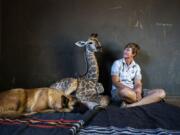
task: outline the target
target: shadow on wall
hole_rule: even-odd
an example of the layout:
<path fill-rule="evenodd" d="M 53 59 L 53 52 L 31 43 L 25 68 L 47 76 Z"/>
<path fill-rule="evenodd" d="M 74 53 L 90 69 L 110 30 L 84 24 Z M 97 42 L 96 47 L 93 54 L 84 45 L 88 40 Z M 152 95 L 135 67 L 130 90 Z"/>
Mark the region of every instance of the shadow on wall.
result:
<path fill-rule="evenodd" d="M 142 78 L 143 88 L 149 89 L 148 86 L 150 86 L 149 81 L 149 79 L 146 72 L 149 71 L 145 68 L 147 68 L 150 62 L 150 56 L 146 53 L 148 52 L 146 52 L 142 49 L 141 49 L 139 54 L 138 55 L 136 59 L 135 57 L 135 60 L 139 65 L 141 68 Z"/>
<path fill-rule="evenodd" d="M 114 52 L 111 52 L 113 51 L 109 48 L 103 47 L 103 53 L 100 54 L 102 55 L 97 55 L 97 59 L 99 64 L 99 73 L 100 71 L 99 79 L 99 83 L 100 81 L 103 85 L 105 90 L 104 94 L 109 95 L 110 95 L 111 91 L 112 84 L 111 75 L 111 67 L 113 63 L 116 59 L 119 59 L 122 53 L 122 52 L 118 50 Z M 105 46 L 111 46 L 109 45 L 111 44 L 107 45 Z"/>

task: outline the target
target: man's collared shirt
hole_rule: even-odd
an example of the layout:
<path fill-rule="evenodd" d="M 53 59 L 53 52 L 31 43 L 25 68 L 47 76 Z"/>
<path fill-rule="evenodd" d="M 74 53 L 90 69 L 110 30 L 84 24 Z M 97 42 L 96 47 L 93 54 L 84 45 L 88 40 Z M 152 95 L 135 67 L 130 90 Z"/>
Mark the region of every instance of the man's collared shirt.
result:
<path fill-rule="evenodd" d="M 124 58 L 120 59 L 119 59 L 114 62 L 111 69 L 111 75 L 116 75 L 120 77 L 120 79 L 121 83 L 128 87 L 132 89 L 134 88 L 134 84 L 135 80 L 141 80 L 142 78 L 140 66 L 134 61 L 131 61 L 133 62 L 129 65 L 127 65 Z M 117 89 L 116 88 L 113 84 L 112 89 L 113 90 Z"/>

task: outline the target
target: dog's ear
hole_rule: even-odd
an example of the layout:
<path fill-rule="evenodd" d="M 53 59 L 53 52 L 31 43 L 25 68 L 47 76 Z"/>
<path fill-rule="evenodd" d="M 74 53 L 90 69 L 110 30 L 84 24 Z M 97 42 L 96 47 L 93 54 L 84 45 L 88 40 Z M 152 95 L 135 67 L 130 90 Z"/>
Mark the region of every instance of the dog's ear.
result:
<path fill-rule="evenodd" d="M 63 96 L 65 95 L 61 96 L 61 103 L 63 108 L 68 108 L 69 99 L 65 96 Z"/>

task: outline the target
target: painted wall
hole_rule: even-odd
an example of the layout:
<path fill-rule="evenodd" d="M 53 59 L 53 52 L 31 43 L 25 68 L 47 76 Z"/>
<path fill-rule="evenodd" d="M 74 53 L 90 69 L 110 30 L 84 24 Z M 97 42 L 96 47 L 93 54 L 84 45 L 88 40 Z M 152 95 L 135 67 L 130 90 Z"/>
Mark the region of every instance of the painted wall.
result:
<path fill-rule="evenodd" d="M 2 52 L 1 54 L 2 42 L 2 1 L 0 1 L 0 64 L 1 62 L 2 58 L 1 60 L 1 56 Z M 0 65 L 0 82 L 2 82 L 2 75 L 1 77 L 2 74 L 2 70 Z"/>
<path fill-rule="evenodd" d="M 65 77 L 74 76 L 82 74 L 86 71 L 86 67 L 83 54 L 83 49 L 77 47 L 73 44 L 79 40 L 86 40 L 91 32 L 97 32 L 104 48 L 104 52 L 96 55 L 100 66 L 100 80 L 104 85 L 107 94 L 111 88 L 110 70 L 112 62 L 116 59 L 122 56 L 123 47 L 129 42 L 137 42 L 141 47 L 141 52 L 136 60 L 142 68 L 144 88 L 164 88 L 169 95 L 180 95 L 180 73 L 179 69 L 180 65 L 179 61 L 180 53 L 180 14 L 180 0 L 91 0 L 25 0 L 3 0 L 3 13 L 2 50 L 2 77 L 0 90 L 18 87 L 23 87 L 27 88 L 48 86 L 55 81 Z"/>
<path fill-rule="evenodd" d="M 2 37 L 1 39 L 2 35 L 2 1 L 0 1 L 0 54 L 1 56 L 1 51 L 2 41 Z"/>

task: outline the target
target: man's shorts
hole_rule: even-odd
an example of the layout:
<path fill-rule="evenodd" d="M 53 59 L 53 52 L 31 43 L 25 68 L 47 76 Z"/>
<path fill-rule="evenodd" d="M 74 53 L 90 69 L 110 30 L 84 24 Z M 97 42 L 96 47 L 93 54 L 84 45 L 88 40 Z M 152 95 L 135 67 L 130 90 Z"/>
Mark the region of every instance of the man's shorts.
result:
<path fill-rule="evenodd" d="M 119 95 L 117 90 L 115 89 L 114 88 L 111 92 L 111 96 L 113 101 L 122 101 L 122 99 Z M 147 96 L 149 91 L 151 90 L 149 89 L 143 89 L 142 93 L 142 97 L 143 97 Z"/>

